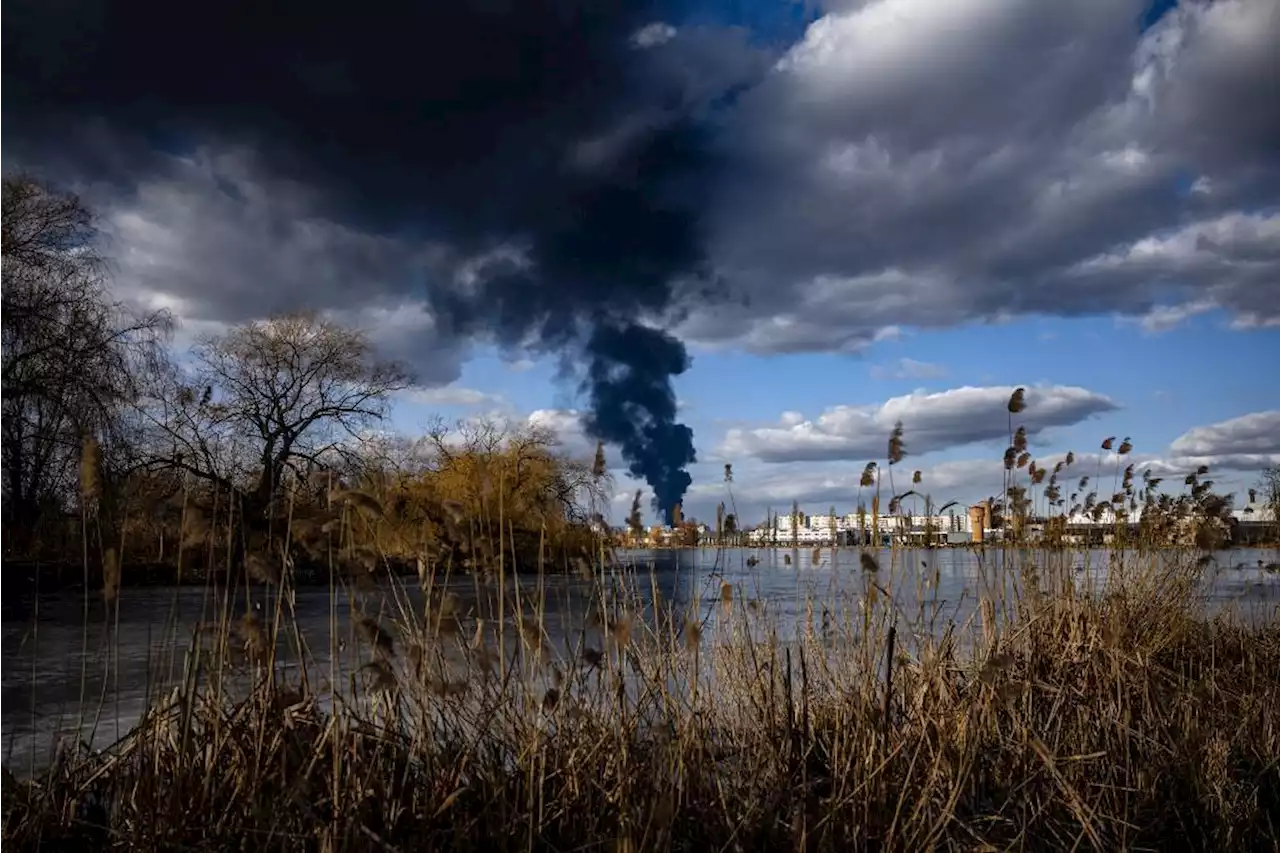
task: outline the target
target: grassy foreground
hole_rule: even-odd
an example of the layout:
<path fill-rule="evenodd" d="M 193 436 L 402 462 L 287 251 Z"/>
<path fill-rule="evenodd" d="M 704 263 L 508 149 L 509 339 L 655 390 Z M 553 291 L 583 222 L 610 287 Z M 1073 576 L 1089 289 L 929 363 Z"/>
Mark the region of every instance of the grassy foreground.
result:
<path fill-rule="evenodd" d="M 1280 625 L 1200 619 L 1194 584 L 1206 561 L 1188 552 L 1162 552 L 1115 568 L 1103 594 L 1079 593 L 1069 572 L 1036 579 L 1015 602 L 983 598 L 973 624 L 914 635 L 911 617 L 884 593 L 895 570 L 867 560 L 844 600 L 811 603 L 813 618 L 793 642 L 773 631 L 768 605 L 725 585 L 705 613 L 642 605 L 643 574 L 600 594 L 600 609 L 562 649 L 541 628 L 540 589 L 505 596 L 503 630 L 518 637 L 514 655 L 494 655 L 494 624 L 459 612 L 454 598 L 428 589 L 426 613 L 403 609 L 396 619 L 359 621 L 366 667 L 332 702 L 324 686 L 277 683 L 267 650 L 292 636 L 287 613 L 225 620 L 212 638 L 193 644 L 185 684 L 107 756 L 65 756 L 34 782 L 5 777 L 3 837 L 6 849 L 268 850 L 687 850 L 1276 849 L 1280 836 Z M 224 688 L 224 674 L 239 666 L 255 680 L 247 697 Z"/>

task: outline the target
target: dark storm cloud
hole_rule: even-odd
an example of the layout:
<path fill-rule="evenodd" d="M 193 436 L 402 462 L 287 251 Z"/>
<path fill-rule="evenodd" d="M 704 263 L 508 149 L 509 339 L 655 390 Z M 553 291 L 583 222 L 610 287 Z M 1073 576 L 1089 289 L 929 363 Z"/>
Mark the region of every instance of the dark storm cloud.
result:
<path fill-rule="evenodd" d="M 658 13 L 655 3 L 515 2 L 422 3 L 399 0 L 354 6 L 335 2 L 227 3 L 206 7 L 197 22 L 154 0 L 58 4 L 20 0 L 6 7 L 4 112 L 16 121 L 16 136 L 60 142 L 69 121 L 100 116 L 116 129 L 145 133 L 152 143 L 175 148 L 212 141 L 252 144 L 274 175 L 295 177 L 326 192 L 327 200 L 344 214 L 398 228 L 411 224 L 470 243 L 523 231 L 547 215 L 561 220 L 592 177 L 569 168 L 573 146 L 610 131 L 642 111 L 679 112 L 685 93 L 656 83 L 650 51 L 635 50 L 628 37 Z M 626 149 L 604 168 L 628 169 Z"/>
<path fill-rule="evenodd" d="M 595 434 L 615 441 L 663 500 L 677 501 L 687 485 L 692 448 L 688 430 L 674 422 L 670 379 L 686 363 L 681 343 L 636 321 L 673 316 L 684 292 L 704 294 L 711 280 L 704 257 L 702 208 L 717 175 L 711 112 L 763 66 L 741 32 L 663 28 L 661 3 L 487 0 L 456 3 L 225 3 L 207 7 L 194 19 L 154 0 L 60 4 L 18 1 L 5 8 L 5 129 L 16 133 L 19 153 L 53 147 L 63 159 L 97 172 L 89 179 L 119 184 L 122 170 L 143 181 L 135 157 L 108 157 L 68 139 L 67 129 L 95 122 L 109 138 L 141 140 L 171 153 L 211 145 L 248 149 L 261 172 L 276 186 L 308 188 L 308 205 L 262 215 L 251 241 L 230 248 L 259 269 L 255 281 L 227 283 L 217 298 L 257 309 L 275 307 L 271 285 L 300 279 L 288 261 L 315 236 L 311 262 L 391 291 L 413 286 L 412 270 L 427 280 L 430 334 L 446 339 L 492 336 L 504 344 L 558 351 L 587 366 L 578 370 L 596 407 L 587 421 Z M 320 273 L 308 291 L 279 293 L 283 301 L 342 301 L 332 274 Z M 202 197 L 249 206 L 250 187 L 215 176 Z M 603 361 L 629 373 L 622 385 L 594 367 Z M 402 247 L 416 239 L 443 248 L 430 257 Z M 183 298 L 210 301 L 210 290 L 189 286 Z"/>

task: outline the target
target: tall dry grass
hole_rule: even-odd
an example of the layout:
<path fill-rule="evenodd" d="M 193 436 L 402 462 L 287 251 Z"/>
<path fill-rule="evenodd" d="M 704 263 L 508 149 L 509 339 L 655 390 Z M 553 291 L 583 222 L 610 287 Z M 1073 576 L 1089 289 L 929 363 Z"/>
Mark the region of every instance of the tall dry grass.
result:
<path fill-rule="evenodd" d="M 940 624 L 926 605 L 931 578 L 916 551 L 864 552 L 828 600 L 807 601 L 798 628 L 789 635 L 765 598 L 717 577 L 688 609 L 662 600 L 655 577 L 598 547 L 588 557 L 594 578 L 590 606 L 573 625 L 551 624 L 547 599 L 556 592 L 545 571 L 518 572 L 501 510 L 455 507 L 444 524 L 479 533 L 464 539 L 479 608 L 467 612 L 445 588 L 460 564 L 422 564 L 416 596 L 398 580 L 384 581 L 392 609 L 370 612 L 354 576 L 332 572 L 328 677 L 305 668 L 290 677 L 274 660 L 282 643 L 305 661 L 313 654 L 292 613 L 293 572 L 284 552 L 257 552 L 255 574 L 280 593 L 264 600 L 256 586 L 224 594 L 220 618 L 191 637 L 177 684 L 125 739 L 105 753 L 63 752 L 49 770 L 27 781 L 5 777 L 3 838 L 12 849 L 262 850 L 707 850 L 1276 849 L 1280 827 L 1280 625 L 1204 617 L 1201 580 L 1207 561 L 1194 547 L 1114 552 L 1101 590 L 1081 583 L 1069 549 L 987 548 L 974 618 L 964 624 Z M 379 555 L 379 525 L 392 510 L 347 493 L 323 549 L 331 561 L 360 547 Z M 363 663 L 350 679 L 337 666 L 341 642 Z M 352 604 L 351 633 L 337 619 L 336 602 L 346 595 Z"/>
<path fill-rule="evenodd" d="M 17 850 L 69 844 L 136 849 L 384 850 L 389 849 L 771 849 L 820 850 L 1035 849 L 1273 849 L 1280 837 L 1280 628 L 1202 619 L 1194 593 L 1199 560 L 1189 551 L 1155 575 L 1150 565 L 1130 567 L 1100 595 L 1073 591 L 1070 577 L 1040 578 L 1039 592 L 1012 602 L 984 596 L 974 624 L 940 632 L 915 627 L 878 578 L 907 567 L 866 566 L 857 600 L 812 602 L 826 611 L 821 628 L 807 621 L 794 641 L 781 637 L 767 606 L 724 585 L 705 610 L 678 613 L 644 604 L 641 572 L 607 595 L 563 645 L 550 643 L 538 586 L 510 593 L 504 624 L 515 638 L 499 647 L 490 623 L 461 613 L 446 594 L 428 593 L 426 611 L 356 619 L 363 665 L 348 690 L 284 681 L 270 664 L 274 635 L 288 634 L 288 616 L 230 618 L 191 645 L 181 682 L 118 747 L 100 756 L 67 755 L 37 780 L 5 782 L 4 839 Z M 255 673 L 247 696 L 222 687 L 234 655 Z"/>

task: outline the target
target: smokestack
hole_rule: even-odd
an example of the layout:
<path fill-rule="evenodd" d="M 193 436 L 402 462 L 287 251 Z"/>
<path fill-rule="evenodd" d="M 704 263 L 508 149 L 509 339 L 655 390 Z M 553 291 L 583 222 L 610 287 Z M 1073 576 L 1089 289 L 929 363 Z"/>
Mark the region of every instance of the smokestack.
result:
<path fill-rule="evenodd" d="M 986 502 L 982 502 L 968 508 L 968 512 L 971 529 L 971 541 L 975 544 L 982 544 L 984 541 L 985 530 L 988 524 L 988 508 Z"/>

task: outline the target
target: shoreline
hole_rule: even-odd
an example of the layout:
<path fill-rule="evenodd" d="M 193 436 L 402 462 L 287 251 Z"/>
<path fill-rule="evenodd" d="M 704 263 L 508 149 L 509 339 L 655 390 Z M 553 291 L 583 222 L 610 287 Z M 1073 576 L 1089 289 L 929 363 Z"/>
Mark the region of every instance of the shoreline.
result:
<path fill-rule="evenodd" d="M 65 561 L 44 561 L 5 559 L 2 564 L 10 593 L 19 595 L 69 593 L 84 591 L 84 564 Z M 227 587 L 229 576 L 225 571 L 183 570 L 182 578 L 177 577 L 177 569 L 168 563 L 136 563 L 127 565 L 122 576 L 120 589 Z M 927 551 L 967 551 L 971 552 L 1032 551 L 1058 554 L 1070 552 L 1113 551 L 1109 546 L 1046 546 L 988 542 L 941 545 L 898 545 L 872 549 L 878 552 Z M 828 555 L 833 551 L 855 553 L 863 551 L 857 546 L 792 546 L 788 545 L 732 546 L 699 546 L 652 547 L 618 550 L 619 555 L 710 551 L 752 553 L 761 552 L 810 553 L 818 551 Z M 359 579 L 340 573 L 331 574 L 323 567 L 308 566 L 294 573 L 290 584 L 299 589 L 329 588 L 334 576 L 353 582 Z M 405 579 L 417 577 L 416 567 L 407 559 L 392 559 L 398 570 L 384 568 L 370 578 L 377 583 L 393 578 Z M 1280 560 L 1280 542 L 1258 544 L 1226 545 L 1206 554 L 1236 551 L 1274 552 Z M 1134 553 L 1175 553 L 1186 551 L 1185 546 L 1132 547 Z M 242 576 L 230 579 L 230 586 L 268 586 L 272 584 Z M 101 575 L 95 568 L 90 574 L 89 585 L 91 592 L 100 594 Z M 572 575 L 574 568 L 544 572 L 549 576 Z M 538 572 L 515 569 L 511 574 L 523 577 L 535 576 Z M 450 573 L 456 577 L 474 574 L 469 569 L 455 569 Z M 1268 565 L 1280 566 L 1274 559 Z"/>

